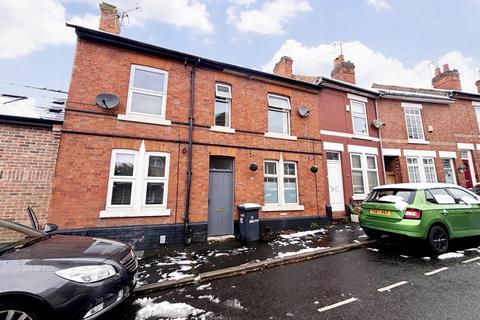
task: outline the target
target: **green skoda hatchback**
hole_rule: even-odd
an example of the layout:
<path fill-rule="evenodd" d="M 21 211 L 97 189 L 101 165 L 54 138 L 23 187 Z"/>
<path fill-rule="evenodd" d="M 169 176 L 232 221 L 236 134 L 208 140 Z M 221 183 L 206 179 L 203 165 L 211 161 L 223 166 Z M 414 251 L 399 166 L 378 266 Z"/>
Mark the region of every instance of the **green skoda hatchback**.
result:
<path fill-rule="evenodd" d="M 396 234 L 426 240 L 434 252 L 440 254 L 448 251 L 449 239 L 480 235 L 480 198 L 472 192 L 457 185 L 434 183 L 427 184 L 405 183 L 380 186 L 373 189 L 367 198 L 362 204 L 362 212 L 359 218 L 360 225 L 368 237 L 377 238 L 384 234 Z"/>

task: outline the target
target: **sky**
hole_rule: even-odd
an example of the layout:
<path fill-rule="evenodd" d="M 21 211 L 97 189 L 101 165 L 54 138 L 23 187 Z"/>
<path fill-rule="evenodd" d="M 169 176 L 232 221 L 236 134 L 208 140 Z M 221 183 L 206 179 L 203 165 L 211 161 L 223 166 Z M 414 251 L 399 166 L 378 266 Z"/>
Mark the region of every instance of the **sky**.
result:
<path fill-rule="evenodd" d="M 404 85 L 430 88 L 434 67 L 449 63 L 451 69 L 459 69 L 464 91 L 476 92 L 475 81 L 480 79 L 480 25 L 477 20 L 480 15 L 480 0 L 335 0 L 109 0 L 121 10 L 140 9 L 128 11 L 128 18 L 123 19 L 121 36 L 220 61 L 269 72 L 282 55 L 293 57 L 293 71 L 297 74 L 330 76 L 334 59 L 340 52 L 340 42 L 345 58 L 356 65 L 357 84 L 368 87 L 375 83 Z M 98 28 L 99 0 L 0 0 L 0 87 L 2 91 L 21 87 L 9 84 L 38 86 L 68 91 L 75 49 L 76 37 L 72 29 L 65 26 L 65 21 L 95 29 Z"/>

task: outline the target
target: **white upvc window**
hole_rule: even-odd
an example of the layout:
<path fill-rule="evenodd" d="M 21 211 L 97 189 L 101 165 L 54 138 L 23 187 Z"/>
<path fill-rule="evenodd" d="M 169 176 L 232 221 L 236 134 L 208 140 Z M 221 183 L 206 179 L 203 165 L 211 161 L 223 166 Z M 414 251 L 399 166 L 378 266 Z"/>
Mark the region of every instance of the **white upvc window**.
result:
<path fill-rule="evenodd" d="M 231 89 L 230 85 L 219 83 L 215 83 L 215 95 L 214 118 L 214 126 L 223 127 L 231 127 L 231 97 L 232 99 Z"/>
<path fill-rule="evenodd" d="M 299 207 L 297 175 L 297 163 L 290 161 L 284 161 L 281 158 L 279 161 L 275 160 L 266 160 L 264 163 L 264 197 L 265 207 L 271 206 L 287 208 L 289 206 L 295 206 Z M 298 209 L 303 210 L 303 207 Z"/>
<path fill-rule="evenodd" d="M 421 111 L 421 105 L 408 105 L 404 104 L 404 111 L 408 140 L 411 142 L 424 142 L 425 140 L 424 131 L 422 122 Z"/>
<path fill-rule="evenodd" d="M 156 216 L 169 215 L 170 211 L 167 207 L 168 186 L 169 176 L 169 166 L 170 154 L 161 152 L 146 152 L 145 149 L 143 142 L 139 151 L 132 150 L 116 149 L 112 150 L 112 154 L 106 205 L 106 210 L 100 212 L 100 218 L 117 217 L 142 216 Z"/>
<path fill-rule="evenodd" d="M 406 157 L 409 180 L 409 182 L 414 183 L 437 183 L 437 178 L 434 160 L 434 158 L 430 157 Z"/>
<path fill-rule="evenodd" d="M 475 108 L 474 106 L 475 110 L 477 121 L 478 128 L 480 129 L 480 106 L 475 106 Z"/>
<path fill-rule="evenodd" d="M 356 134 L 369 136 L 368 129 L 368 122 L 366 110 L 366 103 L 354 100 L 350 100 L 350 104 L 352 117 L 353 133 Z"/>
<path fill-rule="evenodd" d="M 351 161 L 351 169 L 353 189 L 353 195 L 365 195 L 369 193 L 375 187 L 379 185 L 378 170 L 376 155 L 365 154 L 357 153 L 350 153 Z"/>
<path fill-rule="evenodd" d="M 291 111 L 290 101 L 288 97 L 281 96 L 272 94 L 268 94 L 268 133 L 278 134 L 283 135 L 290 135 L 290 109 Z"/>
<path fill-rule="evenodd" d="M 127 106 L 127 117 L 128 115 L 161 119 L 165 119 L 165 115 L 167 92 L 168 72 L 164 70 L 138 65 L 132 65 L 131 70 Z"/>

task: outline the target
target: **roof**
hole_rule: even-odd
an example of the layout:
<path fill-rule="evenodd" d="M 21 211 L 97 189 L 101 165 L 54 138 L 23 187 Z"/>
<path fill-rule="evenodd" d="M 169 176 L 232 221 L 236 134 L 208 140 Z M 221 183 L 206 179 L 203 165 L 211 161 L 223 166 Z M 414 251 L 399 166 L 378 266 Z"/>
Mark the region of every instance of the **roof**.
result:
<path fill-rule="evenodd" d="M 408 87 L 393 85 L 373 84 L 373 88 L 377 89 L 383 97 L 400 99 L 416 101 L 420 101 L 438 103 L 446 104 L 451 103 L 455 100 L 451 98 L 452 91 L 446 90 L 419 88 Z"/>
<path fill-rule="evenodd" d="M 385 189 L 404 189 L 421 190 L 437 188 L 453 187 L 457 187 L 458 188 L 459 186 L 454 184 L 440 183 L 401 183 L 397 184 L 389 184 L 375 187 L 374 190 Z"/>
<path fill-rule="evenodd" d="M 252 78 L 258 77 L 261 78 L 301 87 L 312 90 L 318 90 L 322 87 L 329 87 L 349 92 L 372 96 L 373 97 L 379 96 L 378 91 L 361 87 L 342 81 L 316 76 L 311 76 L 295 75 L 291 78 L 240 66 L 230 64 L 162 47 L 142 42 L 99 30 L 95 30 L 72 24 L 67 23 L 66 25 L 75 29 L 78 38 L 107 45 L 135 51 L 178 61 L 183 63 L 198 64 L 198 66 L 221 71 L 228 71 L 232 73 L 238 73 L 246 75 Z"/>
<path fill-rule="evenodd" d="M 67 93 L 60 90 L 56 90 L 26 86 L 21 86 L 10 84 L 6 85 L 0 85 L 0 121 L 46 124 L 62 123 L 64 119 L 65 105 L 67 97 Z"/>

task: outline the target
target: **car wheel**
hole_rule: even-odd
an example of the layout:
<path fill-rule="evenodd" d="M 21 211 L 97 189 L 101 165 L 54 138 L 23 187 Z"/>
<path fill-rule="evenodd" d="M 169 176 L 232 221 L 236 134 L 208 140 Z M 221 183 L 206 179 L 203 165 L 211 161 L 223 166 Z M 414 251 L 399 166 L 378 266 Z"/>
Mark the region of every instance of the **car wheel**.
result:
<path fill-rule="evenodd" d="M 27 307 L 17 303 L 10 303 L 0 303 L 0 320 L 4 320 L 8 319 L 15 320 L 40 320 L 39 316 L 31 309 Z"/>
<path fill-rule="evenodd" d="M 381 238 L 382 234 L 379 232 L 378 231 L 366 228 L 363 228 L 364 233 L 371 239 L 377 239 Z"/>
<path fill-rule="evenodd" d="M 431 228 L 428 234 L 428 238 L 430 246 L 433 252 L 437 254 L 441 254 L 445 253 L 448 249 L 449 245 L 449 238 L 448 233 L 444 227 L 436 225 Z"/>

